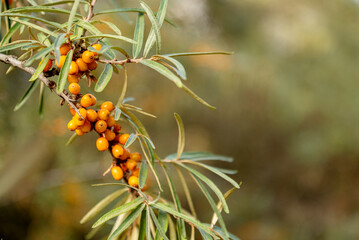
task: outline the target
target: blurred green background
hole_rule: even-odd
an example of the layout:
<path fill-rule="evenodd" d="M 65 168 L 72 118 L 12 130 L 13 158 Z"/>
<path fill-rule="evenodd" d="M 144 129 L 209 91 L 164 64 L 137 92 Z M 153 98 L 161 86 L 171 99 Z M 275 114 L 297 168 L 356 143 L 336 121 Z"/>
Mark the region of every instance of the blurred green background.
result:
<path fill-rule="evenodd" d="M 186 130 L 186 151 L 201 150 L 234 157 L 234 164 L 218 164 L 222 167 L 238 169 L 238 174 L 233 177 L 243 183 L 242 188 L 229 197 L 230 215 L 224 215 L 230 231 L 245 240 L 318 239 L 359 239 L 359 150 L 359 128 L 354 126 L 359 123 L 358 65 L 359 59 L 359 2 L 347 0 L 322 1 L 216 0 L 172 0 L 169 6 L 168 17 L 178 23 L 178 28 L 163 24 L 163 53 L 218 50 L 235 51 L 234 55 L 179 58 L 186 68 L 188 77 L 187 85 L 203 98 L 217 107 L 216 111 L 209 110 L 195 101 L 165 78 L 141 65 L 128 65 L 129 85 L 127 96 L 135 97 L 133 104 L 157 116 L 157 120 L 140 116 L 154 141 L 159 155 L 163 157 L 177 150 L 177 128 L 173 115 L 175 111 L 182 116 Z M 78 222 L 88 209 L 113 189 L 90 187 L 93 183 L 112 182 L 111 176 L 101 177 L 111 160 L 108 154 L 99 153 L 95 147 L 95 137 L 92 133 L 79 138 L 69 147 L 64 146 L 71 134 L 66 128 L 66 123 L 70 118 L 67 107 L 60 107 L 58 98 L 47 89 L 44 119 L 38 116 L 38 96 L 37 91 L 21 110 L 13 112 L 13 108 L 28 86 L 29 75 L 16 71 L 0 79 L 0 237 L 6 239 L 82 239 L 90 228 L 90 224 L 82 226 Z M 122 88 L 123 72 L 113 78 L 105 92 L 96 95 L 98 99 L 116 101 Z M 119 25 L 125 36 L 132 36 L 135 14 L 128 14 L 128 19 L 113 14 L 103 18 Z M 200 219 L 209 222 L 211 217 L 210 207 L 195 185 L 191 184 Z M 102 1 L 95 11 L 116 7 L 108 2 Z M 231 187 L 227 184 L 212 176 L 224 192 Z M 125 1 L 120 6 L 137 6 L 135 2 Z M 148 1 L 155 9 L 160 1 Z M 51 15 L 52 20 L 65 21 L 58 16 Z M 5 73 L 7 66 L 0 64 L 1 73 Z M 129 50 L 129 46 L 115 41 Z M 153 178 L 150 185 L 155 186 Z"/>

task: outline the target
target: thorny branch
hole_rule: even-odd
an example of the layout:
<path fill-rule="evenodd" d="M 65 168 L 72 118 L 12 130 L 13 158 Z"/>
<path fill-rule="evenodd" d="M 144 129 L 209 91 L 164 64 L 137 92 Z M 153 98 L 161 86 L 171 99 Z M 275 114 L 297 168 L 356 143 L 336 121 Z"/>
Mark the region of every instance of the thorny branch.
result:
<path fill-rule="evenodd" d="M 103 63 L 114 64 L 123 65 L 127 63 L 138 63 L 143 60 L 143 58 L 137 59 L 134 58 L 134 59 L 117 60 L 116 59 L 110 60 L 99 60 L 97 61 Z"/>
<path fill-rule="evenodd" d="M 78 113 L 78 115 L 82 117 L 79 111 L 73 102 L 74 100 L 69 97 L 64 91 L 59 93 L 56 89 L 56 84 L 55 82 L 50 80 L 42 73 L 41 73 L 38 78 L 40 80 L 52 91 L 53 91 L 60 97 L 67 102 L 70 106 L 72 108 Z M 0 61 L 11 65 L 31 74 L 32 75 L 35 73 L 36 69 L 32 67 L 25 67 L 23 62 L 19 60 L 18 60 L 16 56 L 7 55 L 3 54 L 0 53 Z"/>

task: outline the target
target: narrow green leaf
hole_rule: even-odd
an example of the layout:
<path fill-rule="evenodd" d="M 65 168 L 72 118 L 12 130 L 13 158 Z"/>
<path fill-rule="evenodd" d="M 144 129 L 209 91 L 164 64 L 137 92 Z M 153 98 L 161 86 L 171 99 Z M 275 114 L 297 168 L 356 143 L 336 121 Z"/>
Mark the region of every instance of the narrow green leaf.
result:
<path fill-rule="evenodd" d="M 32 94 L 36 88 L 40 81 L 35 81 L 31 83 L 31 84 L 25 93 L 19 101 L 14 108 L 14 111 L 16 111 L 20 109 L 26 102 Z"/>
<path fill-rule="evenodd" d="M 233 162 L 233 158 L 228 157 L 211 153 L 205 152 L 183 152 L 180 158 L 181 160 L 184 159 L 185 159 L 193 161 L 215 160 L 227 162 Z M 170 155 L 169 155 L 164 159 L 168 159 L 172 160 L 176 159 L 177 154 L 175 153 Z"/>
<path fill-rule="evenodd" d="M 207 107 L 214 110 L 217 108 L 213 106 L 208 103 L 207 102 L 197 95 L 185 85 L 183 83 L 182 88 L 185 92 L 186 92 L 193 98 Z"/>
<path fill-rule="evenodd" d="M 29 13 L 38 12 L 48 12 L 66 14 L 70 14 L 70 11 L 60 8 L 55 8 L 47 6 L 28 6 L 24 7 L 20 7 L 8 9 L 8 10 L 3 13 L 14 13 L 25 12 Z M 83 17 L 79 14 L 76 14 L 77 17 Z"/>
<path fill-rule="evenodd" d="M 29 80 L 31 83 L 31 81 L 35 81 L 42 73 L 50 58 L 50 55 L 48 55 L 42 60 L 41 65 L 40 63 L 38 67 L 32 76 Z"/>
<path fill-rule="evenodd" d="M 112 193 L 103 199 L 94 206 L 80 221 L 81 225 L 82 224 L 89 221 L 99 213 L 107 206 L 117 198 L 119 197 L 128 191 L 125 187 L 124 189 L 119 190 Z"/>
<path fill-rule="evenodd" d="M 151 223 L 150 210 L 149 210 L 150 208 L 147 204 L 146 209 L 146 240 L 151 240 Z"/>
<path fill-rule="evenodd" d="M 177 87 L 181 88 L 183 87 L 183 83 L 181 81 L 179 77 L 178 77 L 172 72 L 164 66 L 157 62 L 146 59 L 143 60 L 139 62 L 146 66 L 147 66 L 155 70 L 172 81 L 177 85 Z"/>
<path fill-rule="evenodd" d="M 127 148 L 132 145 L 137 138 L 137 135 L 133 133 L 131 133 L 125 145 L 124 144 L 124 148 Z"/>
<path fill-rule="evenodd" d="M 62 92 L 64 89 L 67 82 L 67 78 L 69 71 L 73 55 L 73 50 L 70 50 L 67 54 L 65 61 L 60 71 L 57 86 L 57 90 L 58 92 Z"/>
<path fill-rule="evenodd" d="M 213 228 L 218 220 L 218 218 L 216 214 L 214 213 L 212 217 L 211 224 L 211 228 Z M 224 195 L 225 199 L 227 199 L 237 188 L 236 189 L 235 187 L 227 191 Z M 220 200 L 217 205 L 217 210 L 218 208 L 219 212 L 221 212 L 223 208 L 222 202 Z"/>
<path fill-rule="evenodd" d="M 159 209 L 168 213 L 174 216 L 184 220 L 194 225 L 199 229 L 201 229 L 210 235 L 215 238 L 217 238 L 215 234 L 213 233 L 209 227 L 190 216 L 188 216 L 175 210 L 176 209 L 171 208 L 164 204 L 157 202 L 156 203 L 152 203 L 151 206 L 154 208 Z"/>
<path fill-rule="evenodd" d="M 65 145 L 68 146 L 73 143 L 73 142 L 78 136 L 76 132 L 72 134 L 72 135 L 66 143 Z"/>
<path fill-rule="evenodd" d="M 60 34 L 59 34 L 55 40 L 54 43 L 55 57 L 57 62 L 60 62 L 61 53 L 60 52 L 60 48 L 62 44 L 66 41 L 66 34 L 64 33 Z"/>
<path fill-rule="evenodd" d="M 171 240 L 177 240 L 177 238 L 176 229 L 174 224 L 170 216 L 168 217 L 169 223 L 169 235 Z"/>
<path fill-rule="evenodd" d="M 102 92 L 107 85 L 111 78 L 113 73 L 113 66 L 110 64 L 106 64 L 106 65 L 97 82 L 95 86 L 95 91 L 98 92 Z"/>
<path fill-rule="evenodd" d="M 53 49 L 51 45 L 50 47 L 49 47 L 42 49 L 33 55 L 33 56 L 26 60 L 25 64 L 23 65 L 26 67 L 30 66 L 34 63 L 33 62 L 42 58 L 46 55 L 50 53 Z M 48 56 L 50 56 L 49 54 Z M 45 65 L 46 67 L 46 64 Z"/>
<path fill-rule="evenodd" d="M 114 116 L 115 121 L 118 121 L 120 119 L 121 113 L 122 112 L 120 108 L 116 107 L 115 110 L 115 118 Z"/>
<path fill-rule="evenodd" d="M 75 0 L 72 6 L 71 12 L 68 19 L 67 30 L 67 34 L 69 34 L 71 30 L 72 26 L 73 20 L 76 14 L 80 1 L 81 0 Z"/>
<path fill-rule="evenodd" d="M 174 116 L 176 120 L 178 127 L 179 134 L 178 137 L 178 142 L 177 155 L 177 159 L 179 159 L 183 152 L 185 144 L 185 135 L 184 126 L 181 117 L 176 113 L 174 113 Z"/>
<path fill-rule="evenodd" d="M 145 207 L 146 205 L 144 204 L 142 204 L 136 208 L 120 225 L 109 237 L 108 240 L 112 240 L 115 239 L 134 222 L 141 213 Z"/>
<path fill-rule="evenodd" d="M 215 213 L 221 226 L 224 231 L 225 235 L 225 238 L 223 239 L 227 240 L 229 239 L 229 235 L 227 230 L 223 219 L 221 214 L 216 205 L 213 199 L 210 194 L 206 188 L 196 175 L 192 175 L 194 178 L 196 182 L 207 199 L 210 204 L 212 209 Z"/>
<path fill-rule="evenodd" d="M 209 234 L 204 231 L 200 229 L 199 230 L 199 231 L 204 240 L 213 240 L 213 239 Z"/>
<path fill-rule="evenodd" d="M 189 161 L 183 161 L 185 162 L 199 166 L 208 170 L 214 173 L 230 183 L 236 188 L 239 189 L 239 184 L 231 178 L 226 175 L 220 171 L 215 168 L 205 164 L 197 162 L 191 161 L 187 160 Z"/>
<path fill-rule="evenodd" d="M 95 224 L 91 227 L 94 228 L 109 220 L 110 219 L 115 217 L 121 214 L 126 213 L 133 209 L 134 209 L 142 203 L 143 203 L 143 199 L 140 197 L 138 197 L 130 202 L 123 205 L 110 211 L 97 220 Z"/>
<path fill-rule="evenodd" d="M 222 229 L 216 226 L 214 226 L 214 229 L 218 235 L 222 238 L 224 238 L 225 234 Z M 228 233 L 230 237 L 231 240 L 241 240 L 238 237 L 230 233 Z M 206 222 L 205 225 L 209 226 L 208 222 L 207 224 Z"/>
<path fill-rule="evenodd" d="M 37 43 L 36 41 L 28 40 L 22 40 L 21 42 L 17 43 L 17 41 L 15 42 L 9 43 L 11 44 L 4 45 L 0 47 L 0 52 L 4 52 L 19 48 L 26 46 L 33 45 L 31 44 Z"/>
<path fill-rule="evenodd" d="M 92 24 L 96 24 L 100 23 L 101 24 L 105 24 L 110 28 L 117 34 L 120 36 L 122 35 L 122 34 L 119 28 L 114 24 L 110 22 L 104 20 L 100 20 L 98 21 L 93 21 L 89 22 Z"/>
<path fill-rule="evenodd" d="M 123 101 L 125 97 L 127 90 L 127 80 L 128 82 L 127 70 L 125 66 L 124 69 L 124 80 L 122 89 L 121 94 L 117 102 L 116 106 L 121 106 L 123 103 Z"/>
<path fill-rule="evenodd" d="M 133 44 L 137 43 L 135 41 L 129 38 L 122 36 L 115 35 L 109 34 L 101 34 L 99 35 L 91 35 L 80 37 L 75 38 L 74 40 L 84 39 L 93 38 L 97 39 L 100 38 L 106 38 L 111 39 L 122 40 Z"/>
<path fill-rule="evenodd" d="M 48 38 L 49 37 L 47 37 L 41 32 L 40 31 L 37 35 L 40 42 L 44 44 L 48 47 L 50 47 L 52 44 Z"/>
<path fill-rule="evenodd" d="M 159 31 L 162 25 L 165 18 L 165 15 L 167 10 L 168 0 L 161 0 L 161 1 L 158 12 L 157 11 L 156 17 L 155 19 L 158 25 L 158 33 L 156 33 L 156 28 L 155 30 L 152 20 L 151 22 L 153 26 L 153 27 L 150 32 L 145 45 L 144 50 L 144 57 L 146 57 L 153 45 L 155 41 L 158 37 L 157 35 L 159 35 Z M 149 14 L 148 17 L 150 18 Z M 157 54 L 159 51 L 158 49 Z M 159 47 L 158 47 L 159 49 L 161 48 Z"/>
<path fill-rule="evenodd" d="M 224 211 L 227 213 L 229 213 L 228 205 L 227 204 L 222 193 L 219 189 L 213 182 L 213 181 L 208 178 L 201 173 L 196 170 L 178 162 L 173 162 L 184 168 L 200 179 L 208 185 L 222 202 L 223 203 Z"/>
<path fill-rule="evenodd" d="M 136 22 L 136 26 L 134 32 L 134 41 L 138 42 L 132 46 L 132 52 L 133 58 L 136 58 L 140 53 L 142 48 L 144 35 L 144 28 L 145 24 L 144 19 L 144 14 L 142 13 L 138 13 L 137 21 Z"/>
<path fill-rule="evenodd" d="M 142 189 L 145 185 L 147 179 L 148 173 L 148 165 L 147 161 L 142 161 L 139 174 L 139 187 Z"/>
<path fill-rule="evenodd" d="M 40 4 L 40 5 L 45 6 L 52 6 L 65 4 L 69 3 L 72 3 L 76 0 L 62 0 L 64 1 L 60 1 L 48 2 Z M 85 1 L 80 1 L 81 4 L 85 4 L 89 5 L 89 2 Z"/>
<path fill-rule="evenodd" d="M 152 46 L 154 41 L 151 35 L 154 34 L 157 45 L 157 53 L 159 53 L 161 49 L 161 41 L 160 28 L 158 20 L 155 16 L 153 12 L 149 6 L 145 3 L 141 1 L 140 0 L 140 4 L 144 10 L 145 10 L 150 21 L 152 25 L 152 27 L 144 49 L 144 57 L 146 57 Z"/>
<path fill-rule="evenodd" d="M 15 18 L 11 17 L 10 19 L 28 27 L 32 29 L 35 29 L 41 32 L 45 32 L 44 33 L 52 36 L 55 37 L 58 35 L 52 31 L 49 30 L 45 28 L 40 26 L 27 21 L 25 21 Z"/>
<path fill-rule="evenodd" d="M 29 19 L 37 21 L 42 22 L 59 30 L 65 31 L 64 30 L 61 25 L 55 22 L 51 21 L 47 20 L 49 19 L 42 18 L 32 15 L 23 14 L 17 13 L 1 13 L 0 16 L 5 16 L 16 17 Z"/>
<path fill-rule="evenodd" d="M 16 23 L 13 24 L 9 30 L 5 35 L 1 41 L 1 46 L 8 43 L 9 42 L 11 38 L 18 29 L 20 28 L 21 24 L 16 22 Z"/>
<path fill-rule="evenodd" d="M 139 233 L 138 240 L 145 240 L 146 234 L 146 213 L 147 211 L 148 210 L 144 209 L 141 214 L 139 229 Z"/>
<path fill-rule="evenodd" d="M 173 69 L 176 71 L 177 75 L 179 75 L 183 80 L 187 80 L 186 72 L 184 66 L 177 60 L 171 57 L 164 55 L 155 55 L 150 58 L 152 59 L 163 59 L 173 64 L 175 68 Z"/>
<path fill-rule="evenodd" d="M 190 52 L 178 53 L 164 54 L 163 56 L 175 57 L 184 56 L 188 56 L 205 55 L 213 55 L 218 54 L 227 55 L 231 55 L 235 53 L 231 52 L 217 51 L 216 51 L 212 51 L 214 52 Z"/>
<path fill-rule="evenodd" d="M 168 227 L 168 218 L 167 213 L 161 210 L 158 211 L 158 221 L 155 214 L 151 208 L 150 207 L 150 212 L 153 219 L 157 228 L 155 239 L 156 240 L 168 239 L 166 235 L 166 234 Z"/>

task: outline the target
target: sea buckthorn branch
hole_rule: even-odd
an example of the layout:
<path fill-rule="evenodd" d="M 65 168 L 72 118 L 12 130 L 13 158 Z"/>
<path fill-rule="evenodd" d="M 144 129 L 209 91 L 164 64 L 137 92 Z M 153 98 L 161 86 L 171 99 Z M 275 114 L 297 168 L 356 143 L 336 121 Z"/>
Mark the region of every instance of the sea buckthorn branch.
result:
<path fill-rule="evenodd" d="M 144 58 L 135 59 L 137 58 L 130 59 L 129 57 L 129 59 L 121 60 L 114 59 L 112 60 L 98 60 L 98 62 L 112 64 L 118 65 L 122 65 L 122 66 L 126 64 L 127 63 L 137 63 L 141 62 Z"/>
<path fill-rule="evenodd" d="M 55 82 L 50 80 L 46 77 L 45 77 L 44 73 L 41 73 L 38 78 L 41 81 L 52 91 L 53 91 L 60 97 L 69 104 L 71 108 L 75 110 L 79 115 L 80 113 L 74 103 L 76 101 L 67 95 L 69 94 L 65 93 L 65 89 L 63 92 L 58 92 L 56 89 L 56 84 Z M 16 56 L 8 55 L 0 53 L 0 61 L 18 68 L 33 75 L 35 73 L 36 69 L 32 67 L 25 67 L 24 64 L 25 62 L 18 60 Z"/>

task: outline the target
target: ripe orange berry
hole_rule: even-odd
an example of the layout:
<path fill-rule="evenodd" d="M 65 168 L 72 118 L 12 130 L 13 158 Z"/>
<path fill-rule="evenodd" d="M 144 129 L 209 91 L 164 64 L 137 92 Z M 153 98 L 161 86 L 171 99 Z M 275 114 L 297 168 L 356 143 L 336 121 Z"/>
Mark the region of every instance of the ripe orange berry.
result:
<path fill-rule="evenodd" d="M 107 126 L 110 128 L 114 126 L 116 124 L 115 120 L 113 116 L 109 116 L 106 122 L 107 122 Z"/>
<path fill-rule="evenodd" d="M 89 70 L 91 70 L 91 71 L 96 69 L 98 64 L 96 63 L 98 62 L 94 61 L 91 63 L 87 64 Z"/>
<path fill-rule="evenodd" d="M 115 133 L 108 129 L 106 129 L 105 132 L 105 136 L 108 141 L 111 141 L 115 139 L 116 135 Z"/>
<path fill-rule="evenodd" d="M 76 130 L 76 129 L 78 126 L 74 120 L 70 120 L 67 125 L 67 128 L 72 131 Z"/>
<path fill-rule="evenodd" d="M 119 145 L 117 144 L 113 146 L 112 149 L 112 153 L 115 158 L 119 158 L 124 152 L 124 149 Z"/>
<path fill-rule="evenodd" d="M 129 158 L 130 154 L 129 150 L 125 148 L 124 147 L 124 151 L 122 155 L 121 157 L 120 155 L 120 160 L 125 160 Z"/>
<path fill-rule="evenodd" d="M 67 43 L 65 43 L 61 45 L 60 50 L 60 54 L 63 55 L 67 55 L 67 54 L 71 49 L 71 45 Z"/>
<path fill-rule="evenodd" d="M 118 131 L 119 133 L 121 129 L 121 125 L 119 124 L 115 124 L 114 127 L 114 132 L 118 133 Z"/>
<path fill-rule="evenodd" d="M 142 157 L 140 153 L 136 152 L 135 153 L 131 153 L 130 155 L 130 159 L 131 159 L 137 162 L 141 161 Z"/>
<path fill-rule="evenodd" d="M 139 177 L 140 168 L 137 168 L 132 170 L 132 175 L 138 177 Z"/>
<path fill-rule="evenodd" d="M 138 187 L 139 181 L 138 177 L 134 176 L 130 176 L 128 180 L 128 184 L 133 187 Z"/>
<path fill-rule="evenodd" d="M 68 88 L 70 93 L 74 95 L 75 95 L 79 94 L 81 89 L 79 84 L 77 83 L 71 83 Z"/>
<path fill-rule="evenodd" d="M 137 162 L 131 159 L 129 159 L 128 161 L 127 159 L 126 165 L 129 170 L 132 170 L 136 168 L 137 166 Z"/>
<path fill-rule="evenodd" d="M 77 113 L 76 112 L 70 105 L 70 112 L 73 116 Z"/>
<path fill-rule="evenodd" d="M 99 119 L 104 120 L 106 121 L 109 117 L 110 113 L 107 109 L 102 109 L 98 111 L 98 117 Z"/>
<path fill-rule="evenodd" d="M 84 132 L 80 129 L 76 129 L 76 131 L 75 131 L 78 136 L 81 136 L 85 134 L 85 132 Z"/>
<path fill-rule="evenodd" d="M 89 64 L 93 62 L 94 62 L 95 56 L 93 52 L 88 51 L 84 51 L 82 55 L 82 59 L 85 63 Z"/>
<path fill-rule="evenodd" d="M 85 120 L 79 119 L 78 119 L 75 117 L 73 117 L 73 119 L 77 126 L 83 126 L 85 122 Z"/>
<path fill-rule="evenodd" d="M 112 167 L 111 171 L 112 175 L 115 180 L 121 180 L 123 177 L 123 172 L 121 168 L 122 167 L 116 166 L 114 167 Z"/>
<path fill-rule="evenodd" d="M 109 143 L 107 139 L 103 137 L 99 137 L 96 141 L 96 146 L 99 151 L 104 151 L 108 149 L 109 145 Z"/>
<path fill-rule="evenodd" d="M 86 108 L 95 104 L 96 102 L 96 98 L 91 94 L 86 94 L 81 98 L 80 102 L 82 106 Z"/>
<path fill-rule="evenodd" d="M 107 127 L 107 123 L 103 120 L 98 120 L 100 121 L 97 121 L 95 125 L 95 129 L 98 133 L 102 133 L 106 131 Z"/>
<path fill-rule="evenodd" d="M 86 119 L 87 113 L 86 109 L 84 108 L 79 108 L 78 110 L 80 113 L 80 115 L 77 113 L 75 114 L 74 118 L 77 119 L 82 120 Z M 81 118 L 80 116 L 81 115 Z"/>
<path fill-rule="evenodd" d="M 78 58 L 77 60 L 76 58 L 76 64 L 77 64 L 80 71 L 84 72 L 88 70 L 88 66 L 87 65 L 83 60 L 82 58 Z"/>
<path fill-rule="evenodd" d="M 113 103 L 109 101 L 104 102 L 102 103 L 100 108 L 103 109 L 107 109 L 110 113 L 114 108 Z"/>
<path fill-rule="evenodd" d="M 92 127 L 90 122 L 87 120 L 85 120 L 84 125 L 80 127 L 81 131 L 85 133 L 87 133 L 91 131 L 91 127 Z"/>
<path fill-rule="evenodd" d="M 119 142 L 123 145 L 125 145 L 130 135 L 128 134 L 122 134 L 119 139 Z"/>
<path fill-rule="evenodd" d="M 98 116 L 96 111 L 92 109 L 88 109 L 86 112 L 86 116 L 87 120 L 91 122 L 95 122 L 96 121 Z"/>
<path fill-rule="evenodd" d="M 79 70 L 79 68 L 75 61 L 71 61 L 69 72 L 70 75 L 77 74 Z"/>
<path fill-rule="evenodd" d="M 91 46 L 96 49 L 98 51 L 100 51 L 102 47 L 100 44 L 95 44 Z M 93 52 L 96 57 L 98 54 L 99 53 Z"/>
<path fill-rule="evenodd" d="M 63 65 L 66 59 L 66 56 L 60 56 L 60 60 L 58 64 L 57 60 L 55 60 L 55 64 L 58 68 L 62 68 Z"/>
<path fill-rule="evenodd" d="M 53 60 L 49 59 L 44 69 L 43 68 L 43 72 L 46 72 L 50 70 L 52 66 L 52 61 Z M 39 64 L 40 65 L 43 61 L 42 59 Z"/>
<path fill-rule="evenodd" d="M 77 74 L 72 74 L 74 75 L 69 74 L 67 78 L 68 82 L 71 83 L 79 83 L 79 78 Z"/>

